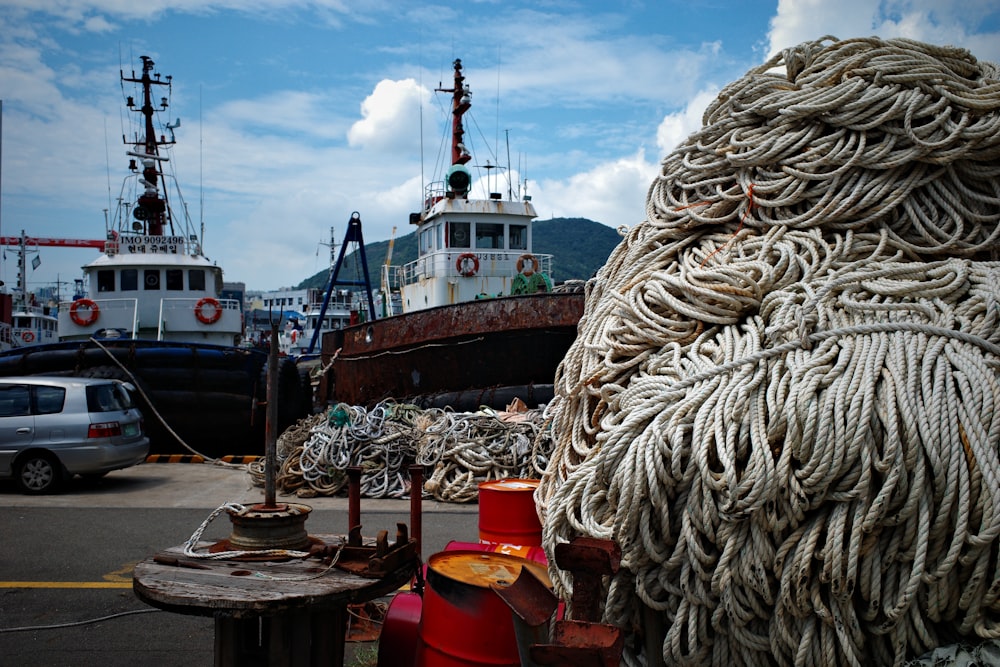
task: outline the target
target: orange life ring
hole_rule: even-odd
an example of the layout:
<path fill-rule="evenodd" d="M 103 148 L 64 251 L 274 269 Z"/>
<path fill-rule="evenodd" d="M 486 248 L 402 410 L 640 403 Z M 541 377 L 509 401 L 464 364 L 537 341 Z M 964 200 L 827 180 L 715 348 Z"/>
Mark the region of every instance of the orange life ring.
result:
<path fill-rule="evenodd" d="M 519 257 L 517 261 L 516 266 L 518 273 L 522 274 L 526 276 L 530 276 L 539 271 L 540 265 L 538 260 L 533 254 L 524 254 Z M 531 263 L 531 270 L 527 272 L 524 268 L 524 263 L 527 261 Z"/>
<path fill-rule="evenodd" d="M 456 269 L 462 276 L 469 277 L 476 275 L 478 273 L 480 266 L 479 259 L 474 253 L 463 253 L 458 256 L 456 263 Z"/>
<path fill-rule="evenodd" d="M 77 325 L 86 327 L 91 325 L 96 322 L 99 316 L 100 310 L 99 306 L 92 300 L 87 298 L 83 298 L 73 301 L 70 310 L 70 318 Z M 81 308 L 89 309 L 89 313 L 85 318 L 77 311 Z"/>
<path fill-rule="evenodd" d="M 292 329 L 292 330 L 290 334 L 291 339 L 291 343 L 294 344 L 297 342 L 298 335 L 298 331 L 296 329 Z"/>
<path fill-rule="evenodd" d="M 202 297 L 197 303 L 194 309 L 196 317 L 202 324 L 212 324 L 218 321 L 221 317 L 223 312 L 220 302 L 216 299 L 212 297 Z M 205 315 L 203 308 L 207 305 L 211 306 L 215 309 L 210 316 Z"/>
<path fill-rule="evenodd" d="M 33 341 L 35 337 L 33 332 L 29 331 L 24 331 L 21 335 L 23 342 L 29 343 Z"/>

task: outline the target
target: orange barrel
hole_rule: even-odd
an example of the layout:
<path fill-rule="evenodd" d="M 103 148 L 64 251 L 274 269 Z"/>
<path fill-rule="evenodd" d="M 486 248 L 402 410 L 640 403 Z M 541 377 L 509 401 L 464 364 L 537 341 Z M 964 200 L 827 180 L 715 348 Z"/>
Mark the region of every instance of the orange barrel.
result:
<path fill-rule="evenodd" d="M 493 584 L 508 585 L 517 579 L 523 567 L 527 567 L 547 585 L 551 585 L 545 566 L 523 558 L 489 551 L 451 551 L 439 552 L 429 558 L 418 635 L 417 667 L 451 667 L 500 666 L 519 667 L 520 661 L 510 607 L 489 587 Z"/>
<path fill-rule="evenodd" d="M 532 479 L 503 479 L 479 483 L 479 538 L 481 542 L 486 542 L 524 546 L 540 546 L 542 542 L 542 529 L 534 502 L 534 493 L 538 486 L 540 480 Z"/>

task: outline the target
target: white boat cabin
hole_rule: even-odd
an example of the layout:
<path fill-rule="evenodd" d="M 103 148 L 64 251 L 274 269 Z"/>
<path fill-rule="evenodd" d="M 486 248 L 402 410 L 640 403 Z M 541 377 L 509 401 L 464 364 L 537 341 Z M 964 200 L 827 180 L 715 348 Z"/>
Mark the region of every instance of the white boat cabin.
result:
<path fill-rule="evenodd" d="M 242 305 L 238 300 L 221 298 L 223 283 L 222 270 L 197 252 L 185 252 L 187 240 L 183 237 L 129 235 L 110 240 L 99 258 L 83 267 L 85 279 L 89 286 L 87 297 L 59 304 L 59 340 L 80 340 L 96 337 L 138 338 L 166 341 L 206 343 L 232 346 L 239 343 L 243 333 Z"/>
<path fill-rule="evenodd" d="M 448 175 L 448 188 L 440 183 L 429 185 L 423 213 L 411 215 L 411 221 L 418 225 L 418 259 L 397 268 L 396 281 L 401 291 L 403 313 L 484 298 L 551 291 L 551 255 L 532 254 L 532 220 L 537 216 L 528 196 L 522 201 L 503 200 L 496 192 L 487 199 L 470 199 L 466 196 L 471 177 L 465 165 L 453 165 Z"/>
<path fill-rule="evenodd" d="M 54 308 L 32 304 L 22 304 L 15 305 L 11 320 L 10 347 L 18 348 L 58 342 L 57 321 Z"/>

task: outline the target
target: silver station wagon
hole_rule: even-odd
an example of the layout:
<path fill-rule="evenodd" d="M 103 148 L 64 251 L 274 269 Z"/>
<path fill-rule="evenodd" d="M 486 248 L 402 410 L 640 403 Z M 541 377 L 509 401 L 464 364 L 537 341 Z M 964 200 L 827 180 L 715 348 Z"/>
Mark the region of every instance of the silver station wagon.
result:
<path fill-rule="evenodd" d="M 62 482 L 72 476 L 99 477 L 111 471 L 136 465 L 144 461 L 149 451 L 149 440 L 144 433 L 143 418 L 125 384 L 117 380 L 89 378 L 32 376 L 0 378 L 0 478 L 13 478 L 23 492 L 33 494 L 49 493 L 57 489 Z"/>

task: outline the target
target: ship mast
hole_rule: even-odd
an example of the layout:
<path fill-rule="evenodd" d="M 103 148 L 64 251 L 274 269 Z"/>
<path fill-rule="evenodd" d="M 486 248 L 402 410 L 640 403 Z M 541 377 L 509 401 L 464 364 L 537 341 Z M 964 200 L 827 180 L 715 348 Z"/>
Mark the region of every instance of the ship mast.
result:
<path fill-rule="evenodd" d="M 144 136 L 131 142 L 123 136 L 125 144 L 135 144 L 136 150 L 127 154 L 142 161 L 142 177 L 141 182 L 146 190 L 138 198 L 136 207 L 133 211 L 134 222 L 133 229 L 149 235 L 162 236 L 166 227 L 172 226 L 165 190 L 161 198 L 158 185 L 160 179 L 158 163 L 168 159 L 159 155 L 159 146 L 174 144 L 173 137 L 169 142 L 164 136 L 157 139 L 153 121 L 154 111 L 165 110 L 168 106 L 167 96 L 161 98 L 159 109 L 154 109 L 152 97 L 152 86 L 157 85 L 167 86 L 169 91 L 172 77 L 168 75 L 161 81 L 159 73 L 153 73 L 154 63 L 148 56 L 141 56 L 143 67 L 141 78 L 135 78 L 135 71 L 130 79 L 121 74 L 122 81 L 141 84 L 143 93 L 142 108 L 136 109 L 133 97 L 127 97 L 127 106 L 134 111 L 141 113 L 144 119 Z M 130 161 L 130 170 L 139 171 L 134 159 Z"/>
<path fill-rule="evenodd" d="M 453 104 L 452 109 L 452 165 L 466 164 L 471 158 L 471 154 L 467 150 L 463 142 L 464 130 L 462 119 L 464 114 L 471 106 L 471 91 L 464 83 L 464 77 L 462 73 L 462 64 L 460 59 L 455 59 L 454 64 L 454 83 L 452 88 L 448 89 L 439 87 L 436 92 L 452 93 Z"/>

